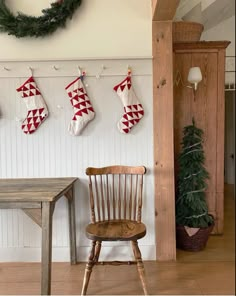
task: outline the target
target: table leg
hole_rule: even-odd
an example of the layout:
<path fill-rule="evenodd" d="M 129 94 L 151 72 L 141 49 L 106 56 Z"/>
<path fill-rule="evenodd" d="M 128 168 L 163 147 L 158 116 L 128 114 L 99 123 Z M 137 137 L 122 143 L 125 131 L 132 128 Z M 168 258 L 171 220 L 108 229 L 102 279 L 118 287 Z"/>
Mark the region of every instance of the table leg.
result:
<path fill-rule="evenodd" d="M 74 186 L 72 186 L 72 188 L 67 192 L 66 196 L 68 201 L 69 219 L 69 231 L 70 249 L 70 256 L 71 264 L 75 265 L 77 263 L 77 259 L 76 240 L 76 231 L 75 212 L 75 205 L 74 190 Z"/>
<path fill-rule="evenodd" d="M 54 205 L 50 202 L 42 202 L 42 241 L 41 270 L 41 295 L 50 295 L 51 293 L 51 267 L 52 247 L 52 218 Z"/>

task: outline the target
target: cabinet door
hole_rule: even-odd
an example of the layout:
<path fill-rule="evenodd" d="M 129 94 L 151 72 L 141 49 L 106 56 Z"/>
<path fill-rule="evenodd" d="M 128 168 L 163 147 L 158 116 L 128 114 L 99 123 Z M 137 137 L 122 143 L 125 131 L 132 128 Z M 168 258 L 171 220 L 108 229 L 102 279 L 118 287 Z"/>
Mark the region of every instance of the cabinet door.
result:
<path fill-rule="evenodd" d="M 205 164 L 206 168 L 210 175 L 210 178 L 208 182 L 207 194 L 206 195 L 210 213 L 213 214 L 216 219 L 216 225 L 219 217 L 219 213 L 217 213 L 217 186 L 216 182 L 217 162 L 217 113 L 218 91 L 218 56 L 216 52 L 203 52 L 199 53 L 190 52 L 186 53 L 179 53 L 175 54 L 175 76 L 179 71 L 182 78 L 184 86 L 180 83 L 174 87 L 174 112 L 175 116 L 174 120 L 175 140 L 175 152 L 176 178 L 178 174 L 177 158 L 180 152 L 181 148 L 180 144 L 182 140 L 183 133 L 182 132 L 184 127 L 192 123 L 192 117 L 194 117 L 197 127 L 201 128 L 204 132 L 204 141 L 203 145 L 206 159 Z M 190 84 L 187 81 L 189 69 L 195 66 L 200 67 L 203 75 L 203 80 L 198 84 L 198 88 L 195 97 L 192 89 L 185 87 Z M 217 224 L 214 231 L 217 234 Z"/>

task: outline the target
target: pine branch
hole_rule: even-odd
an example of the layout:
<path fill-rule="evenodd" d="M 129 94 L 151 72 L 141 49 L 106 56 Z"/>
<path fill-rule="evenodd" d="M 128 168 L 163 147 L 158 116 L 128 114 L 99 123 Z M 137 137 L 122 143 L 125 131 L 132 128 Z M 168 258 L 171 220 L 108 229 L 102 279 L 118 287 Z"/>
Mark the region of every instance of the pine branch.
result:
<path fill-rule="evenodd" d="M 51 34 L 59 28 L 61 27 L 65 27 L 67 19 L 69 18 L 71 19 L 75 11 L 81 4 L 83 0 L 68 0 L 60 1 L 52 3 L 50 8 L 44 9 L 42 11 L 42 15 L 38 17 L 30 16 L 23 14 L 25 13 L 18 12 L 16 16 L 14 16 L 5 4 L 5 0 L 0 0 L 0 32 L 5 32 L 18 38 L 25 37 L 43 37 Z"/>

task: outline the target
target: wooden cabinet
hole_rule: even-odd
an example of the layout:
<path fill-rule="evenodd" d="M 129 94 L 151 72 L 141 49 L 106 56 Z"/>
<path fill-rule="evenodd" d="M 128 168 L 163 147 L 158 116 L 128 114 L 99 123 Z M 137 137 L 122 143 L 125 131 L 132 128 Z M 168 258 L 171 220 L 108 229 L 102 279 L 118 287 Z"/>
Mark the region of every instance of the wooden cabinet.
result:
<path fill-rule="evenodd" d="M 225 99 L 224 101 L 225 67 L 225 51 L 230 42 L 226 41 L 212 41 L 210 42 L 201 41 L 197 42 L 178 43 L 174 44 L 174 77 L 180 73 L 183 83 L 174 84 L 174 131 L 175 169 L 176 177 L 178 173 L 177 158 L 180 152 L 183 127 L 192 123 L 192 117 L 195 117 L 196 125 L 204 131 L 204 148 L 206 160 L 205 164 L 210 176 L 208 183 L 207 194 L 207 199 L 209 207 L 209 212 L 214 215 L 216 221 L 214 233 L 220 234 L 223 232 L 224 210 L 224 117 Z M 187 80 L 189 69 L 195 66 L 201 67 L 203 79 L 199 84 L 195 95 L 195 100 L 193 89 L 187 88 L 188 83 Z"/>

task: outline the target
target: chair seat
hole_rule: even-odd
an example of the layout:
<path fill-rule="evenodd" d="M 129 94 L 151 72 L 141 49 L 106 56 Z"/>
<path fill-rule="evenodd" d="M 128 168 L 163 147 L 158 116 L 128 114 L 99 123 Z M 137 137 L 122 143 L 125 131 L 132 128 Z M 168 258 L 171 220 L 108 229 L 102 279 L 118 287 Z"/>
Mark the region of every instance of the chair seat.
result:
<path fill-rule="evenodd" d="M 89 239 L 93 240 L 102 241 L 123 241 L 136 240 L 141 238 L 145 236 L 146 232 L 146 228 L 144 224 L 129 220 L 111 220 L 113 221 L 109 221 L 95 222 L 97 223 L 87 225 L 86 230 L 86 235 Z"/>

